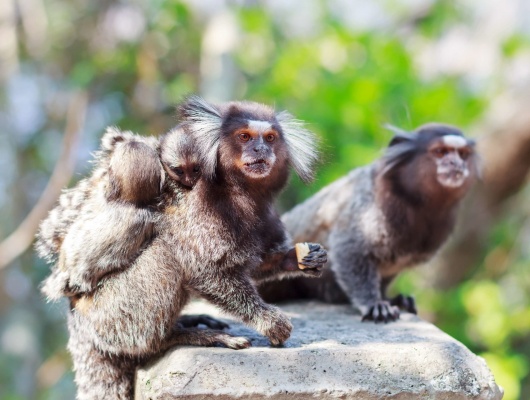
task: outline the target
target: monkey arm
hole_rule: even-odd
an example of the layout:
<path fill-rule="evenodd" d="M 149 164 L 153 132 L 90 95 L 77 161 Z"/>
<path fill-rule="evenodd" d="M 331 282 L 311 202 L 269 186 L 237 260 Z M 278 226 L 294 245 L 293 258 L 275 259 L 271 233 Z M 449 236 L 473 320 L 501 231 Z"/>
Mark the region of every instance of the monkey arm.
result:
<path fill-rule="evenodd" d="M 51 210 L 46 218 L 40 224 L 36 239 L 35 247 L 40 256 L 50 261 L 56 261 L 61 248 L 62 243 L 69 229 L 78 217 L 82 211 L 83 204 L 90 195 L 90 187 L 91 183 L 89 179 L 82 179 L 75 187 L 63 191 L 59 198 L 56 206 Z"/>
<path fill-rule="evenodd" d="M 365 254 L 353 254 L 347 251 L 336 251 L 333 253 L 332 268 L 335 275 L 337 282 L 348 297 L 353 305 L 361 312 L 363 321 L 372 320 L 375 322 L 386 322 L 395 320 L 399 318 L 399 308 L 395 306 L 389 301 L 383 298 L 381 292 L 381 278 L 375 261 Z"/>
<path fill-rule="evenodd" d="M 295 248 L 291 247 L 286 251 L 271 252 L 265 256 L 261 265 L 252 272 L 252 277 L 256 282 L 260 283 L 272 280 L 282 279 L 286 277 L 306 276 L 315 277 L 319 277 L 322 273 L 322 268 L 327 261 L 327 252 L 321 245 L 310 243 L 310 251 L 299 264 Z M 304 269 L 300 268 L 301 263 Z"/>
<path fill-rule="evenodd" d="M 103 276 L 127 268 L 138 256 L 142 250 L 154 238 L 154 226 L 156 214 L 146 209 L 138 209 L 129 205 L 119 205 L 113 206 L 107 205 L 98 213 L 81 218 L 72 225 L 63 243 L 59 257 L 59 270 L 64 272 L 60 276 L 66 280 L 62 283 L 63 289 L 62 295 L 70 296 L 93 291 Z"/>
<path fill-rule="evenodd" d="M 267 304 L 262 300 L 250 278 L 242 266 L 221 270 L 215 266 L 208 269 L 209 273 L 203 274 L 190 282 L 190 286 L 203 297 L 219 307 L 224 311 L 239 318 L 244 322 L 262 334 L 268 337 L 273 345 L 280 345 L 289 338 L 292 326 L 287 317 L 277 308 Z"/>
<path fill-rule="evenodd" d="M 309 244 L 309 253 L 299 262 L 295 249 L 292 245 L 292 241 L 284 227 L 275 210 L 271 208 L 267 219 L 264 225 L 268 229 L 263 233 L 263 237 L 267 239 L 265 248 L 268 250 L 262 256 L 262 262 L 260 266 L 252 271 L 252 277 L 256 282 L 261 283 L 272 280 L 279 280 L 288 277 L 304 276 L 317 277 L 321 275 L 321 270 L 327 261 L 327 251 L 319 244 Z"/>

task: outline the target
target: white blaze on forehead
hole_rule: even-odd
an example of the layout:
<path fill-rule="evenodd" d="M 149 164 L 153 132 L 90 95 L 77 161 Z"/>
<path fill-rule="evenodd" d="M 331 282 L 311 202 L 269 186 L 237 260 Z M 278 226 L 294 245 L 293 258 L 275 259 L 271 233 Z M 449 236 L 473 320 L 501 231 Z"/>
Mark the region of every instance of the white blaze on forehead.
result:
<path fill-rule="evenodd" d="M 447 135 L 442 137 L 442 140 L 445 145 L 454 148 L 461 148 L 467 146 L 467 142 L 466 139 L 460 136 L 454 135 Z"/>
<path fill-rule="evenodd" d="M 248 120 L 248 128 L 257 131 L 258 133 L 262 133 L 267 131 L 271 129 L 272 126 L 270 122 L 266 121 Z"/>

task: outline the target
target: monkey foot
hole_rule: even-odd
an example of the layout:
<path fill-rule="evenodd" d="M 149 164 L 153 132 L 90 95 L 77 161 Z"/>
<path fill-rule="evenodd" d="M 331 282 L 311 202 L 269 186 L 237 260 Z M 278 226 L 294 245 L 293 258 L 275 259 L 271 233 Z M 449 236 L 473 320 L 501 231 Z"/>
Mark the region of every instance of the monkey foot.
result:
<path fill-rule="evenodd" d="M 391 305 L 399 307 L 401 309 L 410 313 L 417 314 L 417 310 L 414 297 L 410 296 L 405 296 L 402 294 L 398 294 L 397 296 L 391 299 L 389 299 Z"/>
<path fill-rule="evenodd" d="M 251 343 L 248 338 L 242 337 L 232 336 L 227 334 L 223 334 L 223 336 L 218 338 L 217 343 L 225 347 L 236 350 L 245 349 L 251 347 Z"/>
<path fill-rule="evenodd" d="M 196 327 L 199 325 L 204 325 L 209 328 L 214 329 L 224 329 L 229 328 L 229 325 L 222 321 L 216 319 L 204 314 L 198 315 L 185 315 L 181 316 L 177 319 L 177 323 L 180 327 L 185 328 Z"/>
<path fill-rule="evenodd" d="M 303 258 L 300 263 L 304 267 L 303 272 L 309 275 L 315 276 L 317 277 L 321 275 L 321 271 L 322 267 L 326 264 L 327 260 L 327 251 L 320 244 L 312 243 L 307 243 L 309 249 L 309 253 L 305 256 Z"/>
<path fill-rule="evenodd" d="M 367 313 L 363 314 L 362 321 L 373 321 L 376 323 L 383 322 L 396 321 L 399 317 L 400 312 L 398 307 L 393 305 L 389 301 L 381 300 L 370 307 Z"/>
<path fill-rule="evenodd" d="M 247 348 L 251 346 L 250 340 L 244 337 L 234 336 L 219 330 L 202 329 L 193 327 L 189 328 L 185 328 L 179 326 L 175 327 L 169 346 L 178 345 L 209 346 L 223 346 L 232 349 L 238 350 Z"/>

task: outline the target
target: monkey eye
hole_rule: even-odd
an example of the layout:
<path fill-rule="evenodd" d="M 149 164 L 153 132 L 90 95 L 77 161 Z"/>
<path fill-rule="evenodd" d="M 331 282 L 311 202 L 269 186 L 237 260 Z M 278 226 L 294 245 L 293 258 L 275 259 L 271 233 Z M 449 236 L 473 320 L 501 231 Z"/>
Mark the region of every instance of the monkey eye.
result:
<path fill-rule="evenodd" d="M 180 176 L 184 174 L 184 172 L 182 168 L 178 167 L 173 167 L 172 169 L 176 174 Z"/>
<path fill-rule="evenodd" d="M 443 157 L 449 153 L 448 149 L 444 147 L 437 147 L 432 150 L 432 154 L 433 153 L 435 157 L 439 158 Z"/>
<path fill-rule="evenodd" d="M 274 142 L 276 138 L 274 134 L 269 134 L 267 135 L 266 136 L 266 141 L 269 142 Z"/>
<path fill-rule="evenodd" d="M 248 142 L 250 139 L 250 135 L 247 133 L 242 133 L 238 135 L 241 141 L 246 142 Z"/>
<path fill-rule="evenodd" d="M 196 165 L 193 167 L 193 172 L 196 173 L 200 172 L 200 166 Z"/>
<path fill-rule="evenodd" d="M 458 152 L 462 160 L 466 160 L 468 159 L 470 155 L 470 151 L 467 149 L 460 149 Z"/>

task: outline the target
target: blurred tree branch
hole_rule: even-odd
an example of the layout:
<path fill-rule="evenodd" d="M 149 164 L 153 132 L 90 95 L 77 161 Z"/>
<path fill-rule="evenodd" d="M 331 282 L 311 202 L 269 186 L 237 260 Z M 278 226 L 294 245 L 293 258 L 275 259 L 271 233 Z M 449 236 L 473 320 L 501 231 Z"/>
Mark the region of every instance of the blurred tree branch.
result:
<path fill-rule="evenodd" d="M 52 207 L 59 196 L 61 191 L 68 183 L 73 173 L 74 165 L 74 155 L 79 135 L 84 123 L 88 100 L 86 92 L 77 92 L 73 96 L 68 109 L 66 119 L 66 124 L 61 153 L 49 181 L 37 203 L 22 222 L 13 233 L 0 243 L 0 269 L 4 268 L 12 262 L 24 252 L 31 244 L 40 222 Z"/>
<path fill-rule="evenodd" d="M 466 200 L 462 208 L 458 226 L 452 239 L 428 269 L 424 269 L 427 283 L 441 289 L 446 289 L 456 285 L 466 278 L 482 256 L 491 227 L 502 216 L 505 202 L 525 185 L 530 168 L 530 114 L 528 110 L 530 106 L 530 95 L 522 91 L 516 94 L 504 96 L 494 103 L 484 120 L 477 128 L 478 149 L 484 164 L 483 180 Z"/>

